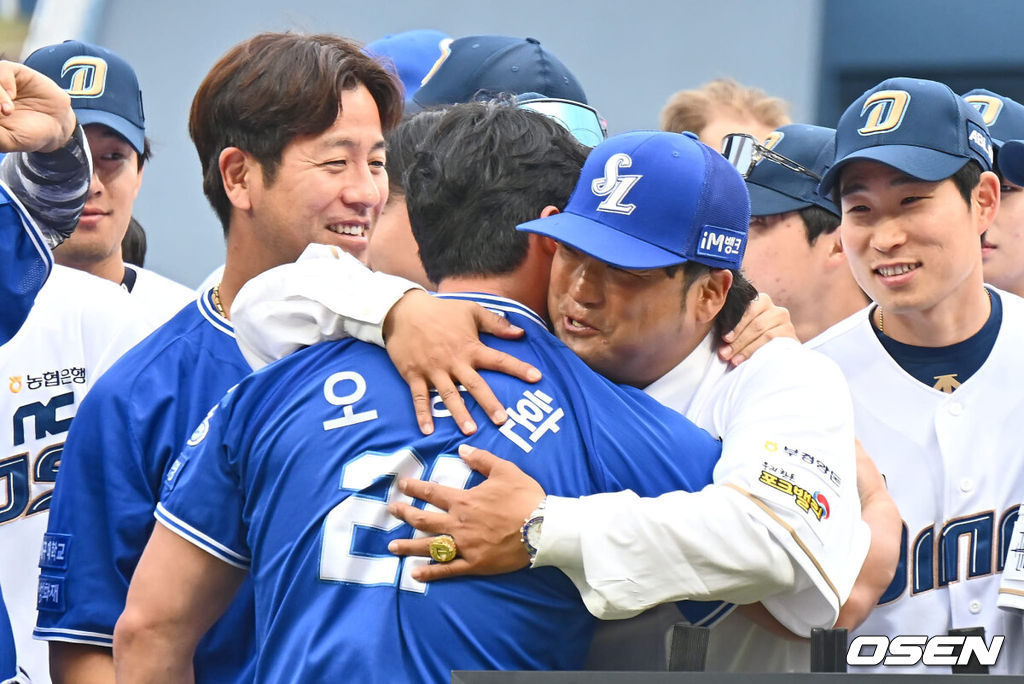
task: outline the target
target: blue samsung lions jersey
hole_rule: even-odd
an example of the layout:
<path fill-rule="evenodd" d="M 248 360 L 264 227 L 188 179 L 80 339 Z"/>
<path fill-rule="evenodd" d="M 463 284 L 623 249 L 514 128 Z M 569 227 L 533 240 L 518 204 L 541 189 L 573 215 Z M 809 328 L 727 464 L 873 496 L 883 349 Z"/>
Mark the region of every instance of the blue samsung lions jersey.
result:
<path fill-rule="evenodd" d="M 4 187 L 0 184 L 0 304 L 0 344 L 7 342 L 17 333 L 27 316 L 38 292 L 46 280 L 52 267 L 53 260 L 39 229 Z"/>
<path fill-rule="evenodd" d="M 41 553 L 36 638 L 112 646 L 114 626 L 125 605 L 129 583 L 153 527 L 153 515 L 165 473 L 194 429 L 222 396 L 251 370 L 238 349 L 230 323 L 218 315 L 208 291 L 120 358 L 94 385 L 80 406 L 66 440 Z M 196 653 L 196 682 L 252 682 L 252 591 L 247 582 L 225 616 L 205 636 Z"/>
<path fill-rule="evenodd" d="M 463 441 L 514 461 L 553 495 L 572 496 L 629 489 L 648 497 L 675 490 L 698 490 L 710 482 L 721 445 L 676 413 L 638 391 L 620 388 L 592 372 L 548 331 L 538 316 L 510 300 L 476 295 L 475 299 L 527 330 L 524 340 L 488 342 L 542 369 L 544 378 L 534 385 L 503 375 L 487 374 L 492 388 L 508 409 L 509 421 L 497 428 L 471 403 L 480 431 L 467 439 L 439 404 L 435 405 L 436 431 L 427 437 L 419 433 L 406 386 L 383 350 L 351 340 L 313 346 L 247 377 L 206 417 L 168 473 L 157 515 L 162 523 L 225 562 L 250 571 L 256 591 L 257 681 L 448 682 L 451 669 L 577 669 L 582 666 L 595 623 L 570 580 L 554 568 L 539 568 L 496 577 L 474 577 L 426 585 L 411 578 L 411 571 L 426 559 L 399 559 L 385 550 L 390 539 L 412 536 L 414 530 L 386 512 L 389 501 L 412 501 L 397 490 L 398 478 L 418 478 L 462 489 L 481 480 L 455 455 Z"/>
<path fill-rule="evenodd" d="M 14 639 L 2 593 L 0 591 L 0 684 L 13 680 L 18 673 Z"/>

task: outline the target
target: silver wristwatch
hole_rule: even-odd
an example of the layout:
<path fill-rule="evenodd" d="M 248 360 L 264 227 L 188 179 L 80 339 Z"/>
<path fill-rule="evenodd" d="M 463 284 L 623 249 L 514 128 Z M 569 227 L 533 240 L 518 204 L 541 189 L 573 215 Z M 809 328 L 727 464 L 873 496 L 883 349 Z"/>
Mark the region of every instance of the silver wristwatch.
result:
<path fill-rule="evenodd" d="M 526 518 L 521 529 L 521 540 L 529 556 L 531 566 L 534 564 L 538 550 L 544 518 L 545 498 L 540 503 L 536 509 Z"/>

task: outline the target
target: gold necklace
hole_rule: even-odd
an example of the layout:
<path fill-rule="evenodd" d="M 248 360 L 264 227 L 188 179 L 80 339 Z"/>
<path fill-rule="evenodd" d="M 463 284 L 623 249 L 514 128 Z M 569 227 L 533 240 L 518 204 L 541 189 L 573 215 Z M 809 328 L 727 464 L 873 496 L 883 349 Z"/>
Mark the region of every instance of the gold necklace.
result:
<path fill-rule="evenodd" d="M 223 318 L 227 319 L 228 317 L 222 305 L 220 295 L 220 282 L 213 288 L 212 295 L 212 299 L 217 311 Z"/>
<path fill-rule="evenodd" d="M 885 335 L 884 324 L 884 313 L 881 307 L 879 305 L 878 309 L 879 325 L 879 332 Z M 991 310 L 991 304 L 992 298 L 991 291 L 986 288 L 983 288 L 986 293 L 988 297 Z"/>

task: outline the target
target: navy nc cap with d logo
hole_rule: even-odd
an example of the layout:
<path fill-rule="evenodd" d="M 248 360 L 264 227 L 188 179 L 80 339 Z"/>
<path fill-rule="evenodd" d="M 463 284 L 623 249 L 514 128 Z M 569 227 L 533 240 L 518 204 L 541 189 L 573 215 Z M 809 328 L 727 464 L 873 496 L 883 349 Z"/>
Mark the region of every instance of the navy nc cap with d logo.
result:
<path fill-rule="evenodd" d="M 749 196 L 742 176 L 724 157 L 691 134 L 639 131 L 613 136 L 591 150 L 568 204 L 562 213 L 521 224 L 519 230 L 546 235 L 612 265 L 633 269 L 657 268 L 692 261 L 718 268 L 739 268 L 745 248 L 750 216 Z"/>
<path fill-rule="evenodd" d="M 976 160 L 984 170 L 992 170 L 993 152 L 991 139 L 980 112 L 957 95 L 946 85 L 933 81 L 900 77 L 886 80 L 864 93 L 846 109 L 837 126 L 835 162 L 822 179 L 821 192 L 827 194 L 832 190 L 842 169 L 850 162 L 862 160 L 879 162 L 893 167 L 913 177 L 928 181 L 938 181 L 950 177 L 969 160 Z"/>
<path fill-rule="evenodd" d="M 126 60 L 108 49 L 80 41 L 68 41 L 35 50 L 25 61 L 25 65 L 49 77 L 70 95 L 72 107 L 80 124 L 99 124 L 106 125 L 125 138 L 139 154 L 143 154 L 145 141 L 145 122 L 141 92 L 136 74 Z"/>
<path fill-rule="evenodd" d="M 801 210 L 814 204 L 837 216 L 841 215 L 838 207 L 829 199 L 818 193 L 818 181 L 813 177 L 782 165 L 768 158 L 761 158 L 749 174 L 746 181 L 750 196 L 752 217 L 779 214 Z M 823 176 L 833 161 L 835 129 L 803 124 L 788 124 L 778 128 L 767 137 L 762 145 L 798 164 L 818 176 Z"/>

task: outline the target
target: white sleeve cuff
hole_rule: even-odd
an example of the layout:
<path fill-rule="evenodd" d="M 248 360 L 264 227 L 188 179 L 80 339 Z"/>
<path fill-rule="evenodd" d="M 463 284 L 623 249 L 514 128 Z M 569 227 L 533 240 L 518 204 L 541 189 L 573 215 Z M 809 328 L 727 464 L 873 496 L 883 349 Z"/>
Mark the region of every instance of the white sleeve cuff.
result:
<path fill-rule="evenodd" d="M 537 567 L 552 566 L 564 571 L 570 569 L 582 569 L 582 553 L 580 536 L 586 520 L 590 515 L 587 497 L 579 498 L 567 498 L 548 495 L 545 500 L 544 521 L 537 551 L 533 566 Z"/>
<path fill-rule="evenodd" d="M 372 271 L 351 255 L 336 247 L 311 243 L 295 263 L 278 266 L 254 277 L 241 288 L 231 307 L 231 318 L 241 352 L 253 368 L 257 369 L 296 350 L 323 341 L 351 337 L 383 347 L 382 324 L 392 306 L 410 289 L 424 289 L 400 277 Z"/>

